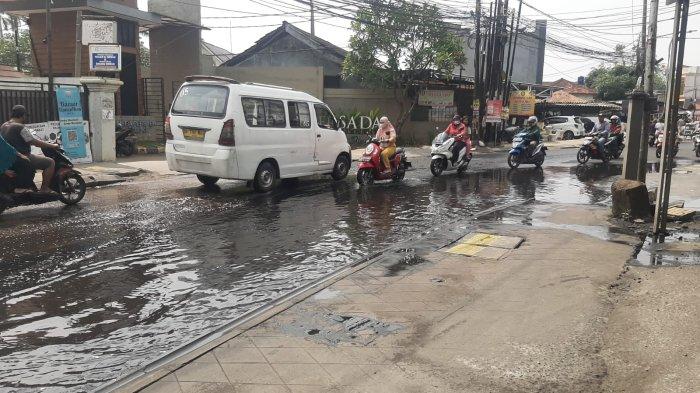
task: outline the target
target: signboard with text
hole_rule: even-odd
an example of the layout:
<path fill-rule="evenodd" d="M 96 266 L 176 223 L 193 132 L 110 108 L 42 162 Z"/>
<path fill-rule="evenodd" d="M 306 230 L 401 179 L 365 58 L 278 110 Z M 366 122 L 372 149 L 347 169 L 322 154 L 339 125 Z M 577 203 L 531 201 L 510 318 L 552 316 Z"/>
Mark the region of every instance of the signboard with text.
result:
<path fill-rule="evenodd" d="M 509 102 L 510 114 L 514 116 L 530 116 L 534 115 L 535 111 L 535 107 L 536 99 L 534 93 L 531 91 L 516 91 L 511 93 Z"/>
<path fill-rule="evenodd" d="M 503 105 L 503 100 L 487 100 L 486 109 L 486 122 L 493 123 L 500 123 L 502 119 L 501 120 Z"/>
<path fill-rule="evenodd" d="M 419 92 L 418 105 L 424 106 L 435 107 L 441 108 L 454 106 L 454 90 L 423 90 Z"/>
<path fill-rule="evenodd" d="M 75 157 L 70 155 L 64 144 L 63 132 L 59 121 L 54 121 L 41 123 L 27 124 L 25 126 L 35 137 L 45 142 L 57 144 L 61 145 L 74 163 L 92 163 L 92 157 L 89 139 L 89 123 L 83 119 L 79 121 L 73 121 L 66 125 L 74 131 L 68 139 L 82 138 L 85 149 L 85 154 L 81 157 Z M 39 148 L 32 146 L 32 154 L 39 155 L 44 155 Z M 78 122 L 80 123 L 80 127 L 71 128 L 77 125 Z"/>
<path fill-rule="evenodd" d="M 91 44 L 89 47 L 90 69 L 92 71 L 114 72 L 121 71 L 122 62 L 121 45 L 103 45 Z"/>
<path fill-rule="evenodd" d="M 87 156 L 87 150 L 84 136 L 83 113 L 79 86 L 59 86 L 56 90 L 56 99 L 58 110 L 59 124 L 62 146 L 68 156 L 72 158 L 83 158 Z"/>

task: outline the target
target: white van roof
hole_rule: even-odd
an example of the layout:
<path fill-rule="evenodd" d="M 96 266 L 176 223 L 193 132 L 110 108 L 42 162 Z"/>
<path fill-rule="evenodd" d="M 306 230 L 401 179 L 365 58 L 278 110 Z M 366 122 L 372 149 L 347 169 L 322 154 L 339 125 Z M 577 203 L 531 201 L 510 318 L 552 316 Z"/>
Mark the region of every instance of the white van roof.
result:
<path fill-rule="evenodd" d="M 243 95 L 259 96 L 269 98 L 277 98 L 291 100 L 297 100 L 322 103 L 321 100 L 307 93 L 295 90 L 288 87 L 279 86 L 250 82 L 239 82 L 233 79 L 215 76 L 202 76 L 197 75 L 193 76 L 189 76 L 185 78 L 185 84 L 206 84 L 231 85 L 236 93 Z"/>

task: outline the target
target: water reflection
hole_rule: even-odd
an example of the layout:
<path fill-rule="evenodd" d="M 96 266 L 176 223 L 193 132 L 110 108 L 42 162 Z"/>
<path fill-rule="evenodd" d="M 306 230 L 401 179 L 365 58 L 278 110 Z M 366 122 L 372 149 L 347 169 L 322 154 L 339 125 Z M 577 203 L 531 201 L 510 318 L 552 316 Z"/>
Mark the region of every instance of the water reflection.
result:
<path fill-rule="evenodd" d="M 41 230 L 31 225 L 8 226 L 0 222 L 0 267 L 0 387 L 36 388 L 42 386 L 89 389 L 136 368 L 228 321 L 323 275 L 396 242 L 409 239 L 446 220 L 468 218 L 471 214 L 500 204 L 531 199 L 547 202 L 584 203 L 604 201 L 610 186 L 596 186 L 593 182 L 620 174 L 614 165 L 585 178 L 567 168 L 496 170 L 440 177 L 408 177 L 405 181 L 360 188 L 353 182 L 301 181 L 263 195 L 248 193 L 243 187 L 224 184 L 213 189 L 191 188 L 167 193 L 134 192 L 130 199 L 118 194 L 119 203 L 104 209 L 84 209 L 71 216 L 52 217 Z"/>

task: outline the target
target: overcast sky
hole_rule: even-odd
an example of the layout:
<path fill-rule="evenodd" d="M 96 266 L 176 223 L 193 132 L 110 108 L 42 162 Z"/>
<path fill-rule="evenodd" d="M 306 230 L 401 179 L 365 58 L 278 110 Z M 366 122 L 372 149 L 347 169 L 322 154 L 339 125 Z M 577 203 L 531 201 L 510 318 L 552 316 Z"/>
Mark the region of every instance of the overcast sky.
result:
<path fill-rule="evenodd" d="M 641 28 L 642 0 L 591 0 L 581 1 L 559 0 L 525 0 L 539 11 L 523 5 L 523 17 L 529 20 L 548 19 L 548 35 L 561 41 L 586 48 L 610 51 L 617 43 L 631 47 Z M 211 28 L 203 32 L 203 40 L 238 53 L 252 45 L 258 39 L 285 20 L 305 30 L 310 30 L 309 15 L 303 4 L 294 0 L 202 0 L 202 24 Z M 545 82 L 563 77 L 572 80 L 587 73 L 602 62 L 581 56 L 559 52 L 548 46 L 546 50 L 544 76 Z M 316 35 L 346 49 L 350 33 L 348 20 L 329 16 L 322 9 L 317 12 Z M 688 37 L 694 37 L 686 45 L 685 65 L 700 65 L 700 0 L 691 0 Z M 662 37 L 669 34 L 673 26 L 673 7 L 665 5 L 666 1 L 661 0 L 658 29 L 660 37 L 656 56 L 666 58 L 670 39 Z M 432 2 L 448 7 L 469 11 L 474 10 L 474 0 L 433 0 Z M 139 7 L 147 9 L 147 0 L 139 0 Z M 192 2 L 192 0 L 173 0 L 173 7 L 179 2 Z M 510 0 L 511 5 L 517 4 L 517 0 Z M 489 0 L 484 0 L 483 4 L 489 4 Z"/>

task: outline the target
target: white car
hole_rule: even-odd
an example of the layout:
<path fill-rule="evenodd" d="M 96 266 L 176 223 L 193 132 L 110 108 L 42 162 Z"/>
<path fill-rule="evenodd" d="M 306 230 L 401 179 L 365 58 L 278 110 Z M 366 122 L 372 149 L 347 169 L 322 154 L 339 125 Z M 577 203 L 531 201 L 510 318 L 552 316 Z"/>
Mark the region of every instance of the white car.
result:
<path fill-rule="evenodd" d="M 165 123 L 166 145 L 166 157 L 170 170 L 197 175 L 198 179 L 205 185 L 213 185 L 221 178 L 251 181 L 255 191 L 264 192 L 273 188 L 277 179 L 294 178 L 319 174 L 330 174 L 337 181 L 347 176 L 351 163 L 350 147 L 331 110 L 323 102 L 308 94 L 283 87 L 249 83 L 240 83 L 232 79 L 208 76 L 188 76 L 176 95 Z"/>
<path fill-rule="evenodd" d="M 560 140 L 570 140 L 579 137 L 583 137 L 586 132 L 582 120 L 577 116 L 555 116 L 544 119 L 545 125 L 544 130 L 555 136 L 555 139 Z"/>

